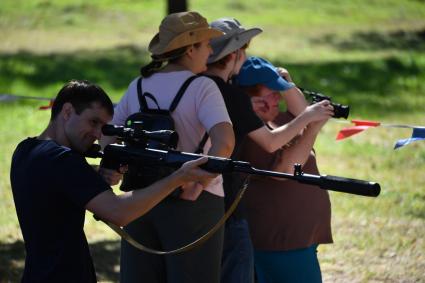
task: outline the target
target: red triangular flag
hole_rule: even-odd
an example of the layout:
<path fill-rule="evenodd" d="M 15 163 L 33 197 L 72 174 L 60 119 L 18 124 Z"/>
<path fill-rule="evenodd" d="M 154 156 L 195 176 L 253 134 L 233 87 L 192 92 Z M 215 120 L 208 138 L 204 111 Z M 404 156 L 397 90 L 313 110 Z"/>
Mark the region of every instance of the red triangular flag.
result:
<path fill-rule="evenodd" d="M 47 110 L 52 108 L 54 100 L 50 100 L 48 105 L 42 106 L 39 107 L 39 110 Z"/>
<path fill-rule="evenodd" d="M 339 131 L 338 136 L 337 134 L 336 140 L 341 140 L 349 137 L 369 128 L 371 126 L 352 126 L 354 127 L 345 128 Z"/>
<path fill-rule="evenodd" d="M 376 127 L 380 125 L 380 122 L 371 121 L 363 120 L 352 120 L 351 122 L 355 124 L 355 126 L 347 128 L 341 129 L 336 138 L 336 140 L 340 140 L 344 139 L 361 132 L 371 127 Z"/>
<path fill-rule="evenodd" d="M 355 124 L 357 126 L 367 126 L 376 127 L 380 125 L 381 124 L 380 122 L 364 120 L 351 120 L 351 122 Z"/>

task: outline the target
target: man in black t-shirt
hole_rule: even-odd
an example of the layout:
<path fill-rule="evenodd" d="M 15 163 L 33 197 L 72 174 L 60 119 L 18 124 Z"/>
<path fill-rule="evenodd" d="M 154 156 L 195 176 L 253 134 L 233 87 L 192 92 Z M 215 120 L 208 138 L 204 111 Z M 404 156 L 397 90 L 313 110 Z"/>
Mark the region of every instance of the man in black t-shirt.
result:
<path fill-rule="evenodd" d="M 147 212 L 176 188 L 190 181 L 202 181 L 217 176 L 197 168 L 205 162 L 205 158 L 186 163 L 171 175 L 141 190 L 124 193 L 118 196 L 113 193 L 110 186 L 120 181 L 121 173 L 103 170 L 103 177 L 88 164 L 83 155 L 96 140 L 100 138 L 102 126 L 111 120 L 113 113 L 113 106 L 111 100 L 101 88 L 86 81 L 71 81 L 62 88 L 55 99 L 49 124 L 40 136 L 26 139 L 19 144 L 13 154 L 10 177 L 15 205 L 25 244 L 26 253 L 25 268 L 21 282 L 96 282 L 96 276 L 83 228 L 86 208 L 101 218 L 117 225 L 123 226 Z"/>
<path fill-rule="evenodd" d="M 280 76 L 263 78 L 274 84 L 276 88 L 285 92 L 286 101 L 292 102 L 299 107 L 291 107 L 299 113 L 293 113 L 298 116 L 287 124 L 272 130 L 266 127 L 253 110 L 249 97 L 238 87 L 230 83 L 231 78 L 237 75 L 246 58 L 245 50 L 248 46 L 251 39 L 263 31 L 258 28 L 245 29 L 236 19 L 228 18 L 222 18 L 211 23 L 211 27 L 222 31 L 224 35 L 211 40 L 211 45 L 214 53 L 208 58 L 208 70 L 204 73 L 215 81 L 223 95 L 226 106 L 234 128 L 235 136 L 235 145 L 232 158 L 237 159 L 244 139 L 248 136 L 270 153 L 280 148 L 287 143 L 311 122 L 322 120 L 330 115 L 329 108 L 324 103 L 308 106 L 301 91 L 297 89 L 288 76 L 289 81 Z M 221 283 L 229 282 L 250 283 L 254 282 L 253 273 L 253 252 L 252 245 L 249 235 L 248 225 L 245 218 L 242 201 L 238 208 L 226 223 L 225 230 L 224 251 L 223 249 Z M 230 206 L 243 183 L 243 178 L 239 175 L 223 174 L 223 183 L 225 195 L 226 210 Z"/>

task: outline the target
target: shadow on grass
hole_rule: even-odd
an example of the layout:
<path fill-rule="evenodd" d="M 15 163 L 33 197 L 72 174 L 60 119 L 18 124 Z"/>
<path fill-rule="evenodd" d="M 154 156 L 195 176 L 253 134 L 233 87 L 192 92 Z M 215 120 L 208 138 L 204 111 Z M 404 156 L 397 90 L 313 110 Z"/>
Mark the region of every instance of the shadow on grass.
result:
<path fill-rule="evenodd" d="M 348 39 L 340 39 L 334 34 L 330 34 L 318 39 L 313 40 L 313 43 L 334 45 L 338 50 L 345 51 L 349 50 L 350 51 L 357 50 L 372 51 L 390 49 L 424 51 L 425 49 L 425 29 L 414 31 L 409 31 L 401 30 L 390 32 L 356 32 Z"/>
<path fill-rule="evenodd" d="M 319 91 L 332 97 L 336 102 L 349 104 L 356 115 L 362 115 L 373 110 L 373 116 L 386 116 L 391 108 L 391 114 L 405 114 L 419 110 L 419 94 L 425 91 L 425 86 L 421 83 L 425 77 L 425 61 L 421 55 L 411 55 L 351 62 L 344 61 L 301 64 L 289 64 L 277 61 L 273 62 L 277 65 L 284 66 L 289 70 L 299 86 L 309 90 Z M 22 52 L 14 54 L 0 54 L 0 93 L 10 93 L 17 89 L 27 90 L 32 95 L 51 97 L 52 93 L 41 93 L 43 88 L 60 85 L 73 78 L 87 79 L 102 85 L 116 102 L 122 94 L 131 80 L 138 75 L 140 66 L 148 61 L 148 54 L 140 48 L 133 46 L 121 46 L 109 50 L 83 51 L 72 53 L 59 53 L 44 55 Z M 11 93 L 17 95 L 29 95 L 25 93 Z M 363 40 L 369 42 L 368 35 Z M 424 36 L 422 30 L 420 37 Z M 374 49 L 373 44 L 369 48 Z"/>
<path fill-rule="evenodd" d="M 95 266 L 98 280 L 113 282 L 119 282 L 119 265 L 120 243 L 119 241 L 99 241 L 89 245 Z M 19 282 L 23 272 L 25 257 L 25 250 L 24 243 L 19 240 L 13 243 L 0 243 L 0 283 L 13 282 Z"/>
<path fill-rule="evenodd" d="M 87 79 L 100 84 L 107 84 L 114 89 L 121 89 L 126 87 L 132 78 L 136 77 L 139 73 L 140 66 L 146 63 L 148 59 L 147 52 L 138 47 L 132 46 L 120 46 L 113 49 L 90 51 L 82 50 L 77 52 L 69 53 L 36 54 L 25 51 L 21 51 L 13 54 L 0 54 L 0 76 L 2 84 L 1 91 L 7 92 L 7 86 L 12 84 L 15 81 L 21 82 L 33 88 L 40 88 L 57 83 L 62 84 L 71 79 Z"/>

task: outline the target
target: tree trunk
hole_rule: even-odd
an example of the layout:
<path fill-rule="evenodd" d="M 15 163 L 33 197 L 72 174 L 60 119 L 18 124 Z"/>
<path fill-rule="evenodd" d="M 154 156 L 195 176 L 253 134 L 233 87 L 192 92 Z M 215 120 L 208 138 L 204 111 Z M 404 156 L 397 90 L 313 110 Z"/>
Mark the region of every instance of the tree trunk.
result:
<path fill-rule="evenodd" d="M 168 14 L 179 12 L 187 11 L 187 0 L 169 0 L 167 1 L 168 7 Z"/>

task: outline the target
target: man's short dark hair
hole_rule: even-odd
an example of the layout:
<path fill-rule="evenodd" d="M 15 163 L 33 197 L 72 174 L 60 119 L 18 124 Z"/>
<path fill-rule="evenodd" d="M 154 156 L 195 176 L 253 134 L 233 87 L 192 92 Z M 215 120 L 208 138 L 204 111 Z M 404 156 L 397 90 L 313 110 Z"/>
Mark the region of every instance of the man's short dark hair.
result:
<path fill-rule="evenodd" d="M 79 114 L 87 108 L 91 107 L 93 102 L 99 103 L 102 107 L 106 109 L 111 116 L 113 116 L 113 103 L 105 92 L 101 87 L 86 80 L 72 80 L 64 85 L 57 95 L 55 99 L 52 107 L 51 116 L 51 120 L 55 119 L 62 109 L 63 105 L 68 102 L 72 104 L 77 114 Z"/>

